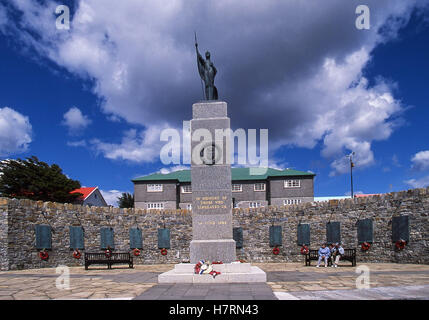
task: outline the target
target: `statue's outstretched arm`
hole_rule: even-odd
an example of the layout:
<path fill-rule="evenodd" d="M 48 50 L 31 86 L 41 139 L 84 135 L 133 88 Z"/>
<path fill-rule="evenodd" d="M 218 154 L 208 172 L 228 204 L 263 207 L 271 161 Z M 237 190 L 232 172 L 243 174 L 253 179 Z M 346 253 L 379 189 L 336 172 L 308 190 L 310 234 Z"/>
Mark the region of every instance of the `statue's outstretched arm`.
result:
<path fill-rule="evenodd" d="M 204 61 L 205 62 L 202 56 L 201 55 L 198 51 L 198 48 L 197 51 L 197 58 L 199 63 L 203 65 L 204 65 Z"/>

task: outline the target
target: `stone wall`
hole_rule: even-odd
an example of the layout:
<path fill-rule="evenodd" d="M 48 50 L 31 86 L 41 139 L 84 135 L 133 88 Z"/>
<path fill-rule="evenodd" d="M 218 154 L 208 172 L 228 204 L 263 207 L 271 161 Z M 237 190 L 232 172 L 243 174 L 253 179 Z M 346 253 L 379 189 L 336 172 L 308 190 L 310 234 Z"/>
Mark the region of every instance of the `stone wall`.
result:
<path fill-rule="evenodd" d="M 0 199 L 0 270 L 8 270 L 8 203 L 7 199 L 1 198 Z"/>
<path fill-rule="evenodd" d="M 429 189 L 418 189 L 363 198 L 339 200 L 319 203 L 308 203 L 283 207 L 272 206 L 254 209 L 234 209 L 233 214 L 234 227 L 243 227 L 243 249 L 237 249 L 237 258 L 252 262 L 302 262 L 304 257 L 300 255 L 300 248 L 297 244 L 297 225 L 301 223 L 310 223 L 311 237 L 310 249 L 317 249 L 321 243 L 326 241 L 326 222 L 341 221 L 341 236 L 344 248 L 357 248 L 357 261 L 363 262 L 429 263 Z M 192 238 L 191 213 L 185 210 L 147 211 L 143 209 L 124 209 L 100 207 L 84 207 L 77 205 L 36 202 L 35 201 L 0 198 L 0 266 L 2 270 L 53 267 L 63 264 L 71 266 L 83 265 L 83 257 L 78 261 L 72 257 L 72 251 L 69 247 L 69 226 L 83 226 L 85 231 L 85 252 L 100 252 L 100 227 L 110 226 L 114 228 L 115 252 L 129 251 L 129 229 L 138 226 L 143 232 L 143 249 L 141 255 L 134 258 L 135 264 L 174 263 L 189 259 L 189 244 Z M 391 239 L 392 231 L 392 216 L 408 215 L 410 226 L 410 241 L 403 251 L 396 251 Z M 36 224 L 49 224 L 53 227 L 52 240 L 52 248 L 49 252 L 49 260 L 43 262 L 38 256 L 38 251 L 35 247 L 35 228 Z M 369 251 L 362 252 L 357 242 L 357 220 L 371 217 L 374 222 L 374 243 Z M 282 226 L 283 244 L 278 255 L 273 255 L 269 243 L 269 227 L 273 224 Z M 171 229 L 171 248 L 166 256 L 161 255 L 157 245 L 157 229 L 163 226 Z"/>

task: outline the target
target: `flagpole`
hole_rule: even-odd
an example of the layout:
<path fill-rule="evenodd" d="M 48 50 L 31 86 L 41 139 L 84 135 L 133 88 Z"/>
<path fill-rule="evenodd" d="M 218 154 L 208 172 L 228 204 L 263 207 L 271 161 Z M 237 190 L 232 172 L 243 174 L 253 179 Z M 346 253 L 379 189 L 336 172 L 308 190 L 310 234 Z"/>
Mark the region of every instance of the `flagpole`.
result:
<path fill-rule="evenodd" d="M 353 169 L 354 165 L 352 157 L 356 154 L 353 152 L 348 156 L 350 160 L 350 167 L 351 183 L 351 196 L 352 200 L 354 198 L 353 183 Z"/>

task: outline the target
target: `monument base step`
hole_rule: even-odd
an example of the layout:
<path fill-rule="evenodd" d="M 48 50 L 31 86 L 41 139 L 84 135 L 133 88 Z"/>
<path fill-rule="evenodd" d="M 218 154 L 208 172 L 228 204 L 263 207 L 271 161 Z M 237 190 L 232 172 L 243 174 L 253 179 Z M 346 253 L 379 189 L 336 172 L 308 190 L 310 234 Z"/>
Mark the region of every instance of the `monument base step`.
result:
<path fill-rule="evenodd" d="M 195 264 L 183 263 L 181 264 L 177 264 L 173 270 L 163 273 L 158 276 L 158 283 L 235 283 L 258 282 L 266 282 L 267 278 L 266 273 L 258 267 L 252 266 L 248 263 L 213 264 L 213 270 L 222 273 L 214 277 L 212 275 L 206 274 L 202 275 L 193 273 Z"/>

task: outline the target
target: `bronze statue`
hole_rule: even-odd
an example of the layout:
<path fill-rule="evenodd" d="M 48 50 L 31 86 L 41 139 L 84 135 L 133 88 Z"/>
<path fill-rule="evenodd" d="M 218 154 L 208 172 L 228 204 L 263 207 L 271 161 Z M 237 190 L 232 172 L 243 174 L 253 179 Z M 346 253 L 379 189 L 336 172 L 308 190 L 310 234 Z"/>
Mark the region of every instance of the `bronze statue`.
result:
<path fill-rule="evenodd" d="M 202 57 L 198 50 L 198 44 L 196 38 L 196 33 L 195 35 L 195 44 L 197 56 L 197 61 L 199 74 L 201 78 L 205 85 L 205 94 L 206 100 L 218 100 L 218 94 L 216 86 L 214 86 L 214 79 L 216 75 L 217 71 L 213 63 L 210 59 L 210 52 L 205 52 L 206 60 Z"/>

